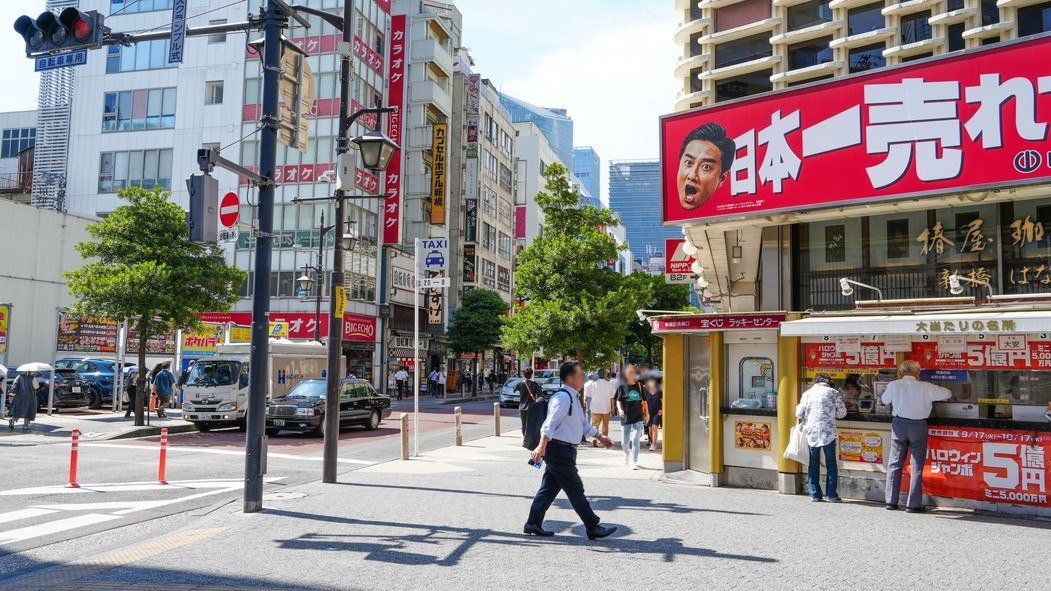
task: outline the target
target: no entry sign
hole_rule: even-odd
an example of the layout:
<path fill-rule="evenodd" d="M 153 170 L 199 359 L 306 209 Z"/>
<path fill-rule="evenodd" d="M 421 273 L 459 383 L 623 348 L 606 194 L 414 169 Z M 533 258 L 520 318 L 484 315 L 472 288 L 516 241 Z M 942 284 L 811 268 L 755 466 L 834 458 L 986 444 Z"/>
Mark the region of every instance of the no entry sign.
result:
<path fill-rule="evenodd" d="M 220 203 L 219 214 L 220 221 L 225 227 L 230 228 L 234 227 L 237 223 L 239 218 L 239 196 L 234 192 L 228 192 L 223 197 Z"/>

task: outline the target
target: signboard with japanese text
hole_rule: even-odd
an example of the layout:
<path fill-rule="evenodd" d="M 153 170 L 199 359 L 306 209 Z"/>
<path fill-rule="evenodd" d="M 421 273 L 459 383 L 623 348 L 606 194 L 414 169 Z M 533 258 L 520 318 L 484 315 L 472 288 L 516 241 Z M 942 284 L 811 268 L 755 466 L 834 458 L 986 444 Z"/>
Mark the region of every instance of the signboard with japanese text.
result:
<path fill-rule="evenodd" d="M 958 369 L 978 370 L 1013 369 L 1051 369 L 1051 341 L 1029 341 L 1025 350 L 1001 350 L 995 342 L 976 342 L 970 341 L 963 352 L 942 351 L 937 342 L 915 342 L 909 357 L 919 362 L 922 368 L 947 370 Z"/>
<path fill-rule="evenodd" d="M 839 450 L 839 460 L 845 461 L 874 464 L 883 464 L 883 435 L 878 432 L 869 432 L 841 430 L 838 432 Z"/>
<path fill-rule="evenodd" d="M 439 326 L 444 324 L 444 303 L 443 288 L 439 287 L 429 288 L 425 293 L 427 317 L 427 323 L 431 326 Z M 439 277 L 441 272 L 429 272 L 428 275 L 431 278 Z"/>
<path fill-rule="evenodd" d="M 657 318 L 650 319 L 651 331 L 655 333 L 669 333 L 693 331 L 755 330 L 768 330 L 777 329 L 785 319 L 785 314 L 734 315 L 703 315 L 679 317 Z"/>
<path fill-rule="evenodd" d="M 463 283 L 473 283 L 477 281 L 476 252 L 476 244 L 465 244 L 463 247 Z"/>
<path fill-rule="evenodd" d="M 838 353 L 860 353 L 862 345 L 860 336 L 852 335 L 837 335 L 835 338 L 835 348 Z"/>
<path fill-rule="evenodd" d="M 734 421 L 734 448 L 741 449 L 759 451 L 770 451 L 772 448 L 771 423 L 767 422 L 739 421 Z"/>
<path fill-rule="evenodd" d="M 183 341 L 182 346 L 182 356 L 188 358 L 194 358 L 207 357 L 215 355 L 217 345 L 222 342 L 223 332 L 223 327 L 219 325 L 205 324 L 199 331 L 185 331 L 182 337 Z"/>
<path fill-rule="evenodd" d="M 356 35 L 353 40 L 353 53 L 358 57 L 371 69 L 377 73 L 383 74 L 383 69 L 384 61 L 382 56 L 374 49 L 359 38 Z"/>
<path fill-rule="evenodd" d="M 446 172 L 448 124 L 433 124 L 432 144 L 431 190 L 430 203 L 431 208 L 430 217 L 430 224 L 443 225 L 445 221 L 447 192 L 446 187 Z"/>
<path fill-rule="evenodd" d="M 169 41 L 169 48 L 168 63 L 183 63 L 186 36 L 187 0 L 173 0 L 172 4 L 171 25 Z"/>
<path fill-rule="evenodd" d="M 1051 36 L 1043 36 L 867 72 L 795 89 L 774 92 L 663 117 L 661 125 L 663 220 L 670 223 L 796 211 L 1051 181 L 1051 166 L 1046 157 L 1047 124 L 1051 121 Z"/>
<path fill-rule="evenodd" d="M 477 242 L 478 216 L 478 199 L 465 199 L 465 204 L 464 209 L 465 213 L 464 232 L 464 242 Z"/>
<path fill-rule="evenodd" d="M 396 15 L 391 17 L 391 30 L 389 46 L 388 104 L 398 109 L 387 115 L 387 134 L 399 147 L 403 142 L 403 110 L 405 98 L 407 64 L 406 59 L 406 15 Z M 396 244 L 401 242 L 401 202 L 402 162 L 404 150 L 399 150 L 391 159 L 386 170 L 384 187 L 385 195 L 383 215 L 383 243 L 388 244 Z"/>
<path fill-rule="evenodd" d="M 313 340 L 317 324 L 315 314 L 304 312 L 270 312 L 269 317 L 270 323 L 283 323 L 287 325 L 287 338 Z M 374 342 L 377 328 L 377 318 L 348 313 L 343 315 L 343 340 Z M 199 315 L 203 321 L 211 323 L 221 323 L 232 322 L 238 325 L 251 325 L 251 312 L 233 312 L 231 313 L 204 313 Z M 328 334 L 328 323 L 322 318 L 320 334 L 322 338 L 326 338 Z"/>
<path fill-rule="evenodd" d="M 695 260 L 693 256 L 686 254 L 684 249 L 685 239 L 666 239 L 665 259 L 665 283 L 672 284 L 692 284 L 695 280 L 696 276 L 691 267 Z"/>
<path fill-rule="evenodd" d="M 11 308 L 10 306 L 0 306 L 0 354 L 7 354 L 9 343 L 9 332 Z"/>
<path fill-rule="evenodd" d="M 810 368 L 858 368 L 862 367 L 877 368 L 893 368 L 896 364 L 896 357 L 894 352 L 887 351 L 879 342 L 862 342 L 857 352 L 847 352 L 840 349 L 833 343 L 804 343 L 804 366 Z"/>
<path fill-rule="evenodd" d="M 1041 433 L 953 427 L 929 427 L 927 460 L 923 475 L 924 492 L 928 495 L 1045 507 L 1051 507 L 1048 488 L 1048 456 L 1051 451 L 1051 433 Z M 909 477 L 906 473 L 902 478 L 903 492 L 907 491 Z"/>
<path fill-rule="evenodd" d="M 939 351 L 943 353 L 962 353 L 967 351 L 967 339 L 965 335 L 939 335 L 936 342 Z"/>
<path fill-rule="evenodd" d="M 58 338 L 56 350 L 62 352 L 82 352 L 115 353 L 118 334 L 118 323 L 112 319 L 91 317 L 77 318 L 61 313 L 59 320 Z M 173 354 L 175 350 L 175 332 L 152 336 L 147 342 L 147 352 L 151 354 Z M 127 353 L 137 353 L 139 349 L 138 333 L 129 329 L 127 337 Z"/>

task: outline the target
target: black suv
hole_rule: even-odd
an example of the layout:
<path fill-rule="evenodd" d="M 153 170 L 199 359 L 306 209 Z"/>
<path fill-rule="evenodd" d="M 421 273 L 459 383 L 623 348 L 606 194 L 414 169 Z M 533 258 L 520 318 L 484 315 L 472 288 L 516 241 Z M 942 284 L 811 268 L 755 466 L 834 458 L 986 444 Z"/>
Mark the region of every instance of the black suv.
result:
<path fill-rule="evenodd" d="M 91 387 L 88 381 L 79 376 L 74 370 L 58 368 L 55 383 L 53 406 L 55 409 L 62 408 L 76 408 L 88 406 L 91 401 Z M 30 374 L 38 380 L 37 396 L 39 409 L 47 409 L 48 403 L 51 371 L 36 371 L 28 372 L 13 370 L 8 373 L 6 389 L 8 406 L 9 409 L 15 393 L 11 390 L 16 377 L 26 373 Z"/>
<path fill-rule="evenodd" d="M 323 437 L 325 429 L 326 380 L 304 380 L 285 396 L 271 400 L 267 405 L 266 430 L 267 436 L 274 436 L 282 431 L 315 432 Z M 391 397 L 375 391 L 370 383 L 364 379 L 348 378 L 340 381 L 340 426 L 360 425 L 369 430 L 376 430 L 382 421 L 391 415 Z"/>

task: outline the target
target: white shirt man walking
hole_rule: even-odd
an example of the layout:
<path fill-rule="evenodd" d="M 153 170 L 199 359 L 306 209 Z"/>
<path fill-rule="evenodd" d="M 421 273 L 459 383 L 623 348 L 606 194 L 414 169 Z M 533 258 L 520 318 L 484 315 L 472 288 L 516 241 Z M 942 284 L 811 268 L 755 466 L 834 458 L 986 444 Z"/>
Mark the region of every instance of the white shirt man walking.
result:
<path fill-rule="evenodd" d="M 597 379 L 586 384 L 584 392 L 591 413 L 590 418 L 591 423 L 603 436 L 608 436 L 609 430 L 610 415 L 612 410 L 612 400 L 616 391 L 615 385 L 607 379 L 607 373 L 606 369 L 599 369 Z M 593 440 L 593 446 L 598 447 L 598 442 Z"/>
<path fill-rule="evenodd" d="M 881 398 L 882 403 L 892 406 L 892 445 L 886 483 L 886 508 L 893 511 L 899 508 L 898 500 L 901 483 L 901 474 L 907 455 L 911 456 L 911 476 L 906 511 L 910 513 L 922 513 L 927 510 L 922 505 L 922 474 L 928 447 L 928 433 L 927 420 L 932 411 L 933 402 L 950 399 L 952 393 L 946 388 L 919 381 L 920 364 L 913 360 L 906 360 L 899 367 L 902 378 L 889 383 Z"/>

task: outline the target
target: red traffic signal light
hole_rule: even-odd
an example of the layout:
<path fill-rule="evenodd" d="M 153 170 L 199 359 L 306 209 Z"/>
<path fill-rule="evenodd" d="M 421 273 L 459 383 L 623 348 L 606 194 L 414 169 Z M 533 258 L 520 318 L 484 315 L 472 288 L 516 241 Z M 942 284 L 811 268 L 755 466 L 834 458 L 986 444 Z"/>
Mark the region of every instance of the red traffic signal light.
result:
<path fill-rule="evenodd" d="M 92 14 L 79 11 L 75 8 L 66 8 L 59 17 L 59 21 L 64 28 L 69 32 L 77 43 L 88 43 L 96 31 L 96 20 L 101 20 L 97 13 Z"/>
<path fill-rule="evenodd" d="M 47 11 L 40 14 L 35 20 L 28 16 L 21 16 L 15 21 L 14 28 L 25 39 L 27 56 L 66 50 L 93 49 L 102 47 L 105 35 L 103 24 L 104 17 L 96 11 L 83 12 L 73 8 L 67 8 L 59 15 Z"/>

